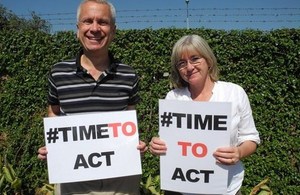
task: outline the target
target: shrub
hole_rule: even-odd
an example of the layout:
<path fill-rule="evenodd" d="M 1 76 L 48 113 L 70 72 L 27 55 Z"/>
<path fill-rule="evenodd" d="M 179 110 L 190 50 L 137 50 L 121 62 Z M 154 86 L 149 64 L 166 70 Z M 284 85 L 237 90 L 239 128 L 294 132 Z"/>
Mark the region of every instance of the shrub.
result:
<path fill-rule="evenodd" d="M 262 143 L 255 154 L 245 160 L 246 174 L 242 191 L 249 194 L 252 188 L 266 177 L 270 178 L 269 186 L 275 194 L 300 194 L 299 159 L 299 122 L 300 88 L 299 83 L 300 29 L 285 29 L 266 32 L 254 30 L 230 31 L 203 29 L 184 30 L 180 29 L 163 29 L 157 30 L 145 29 L 143 30 L 124 30 L 118 31 L 111 49 L 120 60 L 133 66 L 140 77 L 140 94 L 143 101 L 137 106 L 139 127 L 142 131 L 141 138 L 147 142 L 158 133 L 158 99 L 163 98 L 171 88 L 169 78 L 171 49 L 176 40 L 186 34 L 198 34 L 204 37 L 212 47 L 218 59 L 222 80 L 234 82 L 242 86 L 249 96 L 253 111 L 256 124 L 262 139 Z M 0 84 L 0 156 L 4 156 L 13 166 L 17 175 L 22 181 L 22 190 L 24 194 L 34 194 L 35 190 L 47 183 L 47 171 L 45 163 L 39 161 L 36 156 L 37 149 L 44 144 L 42 118 L 46 116 L 47 74 L 53 64 L 64 59 L 72 58 L 80 48 L 74 32 L 60 32 L 53 35 L 36 31 L 23 31 L 5 30 L 0 32 Z M 143 183 L 147 184 L 147 179 L 154 178 L 159 175 L 159 159 L 147 153 L 143 160 Z"/>

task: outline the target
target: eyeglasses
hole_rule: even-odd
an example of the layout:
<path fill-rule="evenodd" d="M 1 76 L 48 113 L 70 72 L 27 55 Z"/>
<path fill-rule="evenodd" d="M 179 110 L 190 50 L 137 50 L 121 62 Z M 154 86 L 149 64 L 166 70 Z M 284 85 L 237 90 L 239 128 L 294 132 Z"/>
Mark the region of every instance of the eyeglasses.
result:
<path fill-rule="evenodd" d="M 201 59 L 204 57 L 197 56 L 193 56 L 193 57 L 185 61 L 186 60 L 182 60 L 180 61 L 176 64 L 176 68 L 179 70 L 183 70 L 187 68 L 188 64 L 189 63 L 195 67 L 196 66 L 200 65 L 202 61 Z"/>

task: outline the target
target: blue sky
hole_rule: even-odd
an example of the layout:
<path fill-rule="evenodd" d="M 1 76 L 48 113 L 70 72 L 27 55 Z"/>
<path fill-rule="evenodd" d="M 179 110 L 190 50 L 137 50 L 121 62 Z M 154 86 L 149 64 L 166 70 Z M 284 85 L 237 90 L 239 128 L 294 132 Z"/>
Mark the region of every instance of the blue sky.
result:
<path fill-rule="evenodd" d="M 269 30 L 281 28 L 300 28 L 300 0 L 207 0 L 189 0 L 188 5 L 185 0 L 111 0 L 117 11 L 117 25 L 119 29 L 137 29 L 150 28 L 154 29 L 163 28 L 202 28 L 223 29 L 227 30 L 236 29 L 252 29 Z M 0 0 L 0 3 L 9 10 L 18 15 L 27 18 L 33 11 L 42 18 L 48 20 L 52 25 L 52 32 L 64 30 L 76 30 L 76 10 L 81 0 Z"/>

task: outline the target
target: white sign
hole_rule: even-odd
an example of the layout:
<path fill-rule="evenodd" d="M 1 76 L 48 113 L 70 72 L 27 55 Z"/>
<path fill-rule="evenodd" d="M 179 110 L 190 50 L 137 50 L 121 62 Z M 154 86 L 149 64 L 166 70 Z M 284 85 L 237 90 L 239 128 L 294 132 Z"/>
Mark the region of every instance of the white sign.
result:
<path fill-rule="evenodd" d="M 94 114 L 78 115 L 54 117 L 44 118 L 44 126 L 45 140 L 48 153 L 47 160 L 49 179 L 49 183 L 61 183 L 83 181 L 110 178 L 141 174 L 141 165 L 140 152 L 137 148 L 139 141 L 136 113 L 133 109 L 132 111 L 112 112 L 106 112 Z"/>
<path fill-rule="evenodd" d="M 230 135 L 229 130 L 231 122 L 231 103 L 211 102 L 181 101 L 175 100 L 159 100 L 159 132 L 160 138 L 166 142 L 167 148 L 166 155 L 161 155 L 160 160 L 161 189 L 186 193 L 209 194 L 224 194 L 227 188 L 228 172 L 228 166 L 217 164 L 216 160 L 213 156 L 213 152 L 219 147 L 230 146 Z"/>

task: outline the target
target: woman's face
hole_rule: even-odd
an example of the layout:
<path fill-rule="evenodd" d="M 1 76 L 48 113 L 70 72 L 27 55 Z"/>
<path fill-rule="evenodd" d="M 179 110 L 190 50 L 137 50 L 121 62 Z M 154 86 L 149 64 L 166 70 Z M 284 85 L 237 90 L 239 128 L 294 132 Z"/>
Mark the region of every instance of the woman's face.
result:
<path fill-rule="evenodd" d="M 85 50 L 88 52 L 101 51 L 107 51 L 110 44 L 115 34 L 115 26 L 112 21 L 112 18 L 109 6 L 104 4 L 101 4 L 93 2 L 88 2 L 82 5 L 78 23 L 77 28 L 77 36 Z"/>
<path fill-rule="evenodd" d="M 209 67 L 206 60 L 197 52 L 195 51 L 187 51 L 182 54 L 182 55 L 178 63 L 177 64 L 177 68 L 182 79 L 188 83 L 192 86 L 196 86 L 202 84 L 207 80 L 205 79 L 209 79 Z"/>

